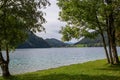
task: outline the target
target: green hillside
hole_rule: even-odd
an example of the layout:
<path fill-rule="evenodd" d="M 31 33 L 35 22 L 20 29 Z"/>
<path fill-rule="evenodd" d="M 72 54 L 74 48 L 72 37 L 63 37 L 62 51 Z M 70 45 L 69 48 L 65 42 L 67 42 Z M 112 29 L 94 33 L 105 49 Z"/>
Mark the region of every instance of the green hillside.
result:
<path fill-rule="evenodd" d="M 50 48 L 51 46 L 42 38 L 37 36 L 31 32 L 30 33 L 29 31 L 28 38 L 25 42 L 18 46 L 18 48 Z"/>
<path fill-rule="evenodd" d="M 59 40 L 52 38 L 50 39 L 45 39 L 46 42 L 52 47 L 64 47 L 68 45 L 68 44 L 65 43 Z"/>
<path fill-rule="evenodd" d="M 89 38 L 86 38 L 86 37 L 81 40 L 73 45 L 77 46 L 90 47 L 102 47 L 103 46 L 102 37 L 99 35 L 93 39 Z M 105 41 L 108 42 L 107 37 L 107 35 L 103 35 L 105 36 Z M 108 44 L 108 43 L 107 42 L 107 44 Z"/>

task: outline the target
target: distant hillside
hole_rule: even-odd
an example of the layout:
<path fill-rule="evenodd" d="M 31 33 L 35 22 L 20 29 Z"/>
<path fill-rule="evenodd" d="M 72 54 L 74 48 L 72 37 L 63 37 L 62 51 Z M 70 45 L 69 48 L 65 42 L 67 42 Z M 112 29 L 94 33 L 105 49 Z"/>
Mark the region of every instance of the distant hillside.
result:
<path fill-rule="evenodd" d="M 55 47 L 64 47 L 68 45 L 68 44 L 65 43 L 56 39 L 52 38 L 50 39 L 45 39 L 45 40 L 50 46 Z"/>
<path fill-rule="evenodd" d="M 97 37 L 93 39 L 89 38 L 84 38 L 78 42 L 73 45 L 79 46 L 88 47 L 99 47 L 103 46 L 102 38 L 99 34 Z M 105 37 L 106 43 L 108 40 L 107 39 L 107 35 L 105 35 Z"/>
<path fill-rule="evenodd" d="M 31 32 L 29 32 L 28 39 L 22 44 L 17 47 L 20 48 L 50 48 L 51 46 L 43 39 L 37 36 Z"/>

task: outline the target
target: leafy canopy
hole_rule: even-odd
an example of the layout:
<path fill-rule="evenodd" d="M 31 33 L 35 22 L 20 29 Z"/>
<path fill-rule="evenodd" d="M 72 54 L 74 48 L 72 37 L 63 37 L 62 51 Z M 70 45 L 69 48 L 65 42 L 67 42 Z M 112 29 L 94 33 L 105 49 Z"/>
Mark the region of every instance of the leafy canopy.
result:
<path fill-rule="evenodd" d="M 119 27 L 119 16 L 120 18 L 119 13 L 120 15 L 119 6 L 120 0 L 114 0 L 112 4 L 110 5 L 106 5 L 104 1 L 105 0 L 58 0 L 58 6 L 59 6 L 61 10 L 59 14 L 61 22 L 62 21 L 68 22 L 67 23 L 67 27 L 63 27 L 61 31 L 61 32 L 63 35 L 63 39 L 67 38 L 70 38 L 65 40 L 70 40 L 72 38 L 81 38 L 79 37 L 84 36 L 91 37 L 91 38 L 95 36 L 99 33 L 102 33 L 107 30 L 106 25 L 106 19 L 109 15 L 111 12 L 112 11 L 113 11 L 115 16 L 115 20 L 116 28 Z M 68 32 L 68 27 L 72 29 L 71 30 L 75 29 L 73 28 L 79 28 L 73 33 L 72 31 L 73 34 L 69 34 L 69 37 L 66 37 L 66 35 L 71 32 L 70 29 Z M 95 33 L 91 34 L 91 30 L 93 31 L 97 31 Z M 73 35 L 74 33 L 76 34 L 75 32 L 77 32 L 78 33 L 77 35 Z"/>
<path fill-rule="evenodd" d="M 41 25 L 46 22 L 46 21 L 43 16 L 44 14 L 41 10 L 42 8 L 46 8 L 46 6 L 50 4 L 48 1 L 49 0 L 1 0 L 0 3 L 0 20 L 1 18 L 0 23 L 0 43 L 3 49 L 5 49 L 6 45 L 10 47 L 10 48 L 14 48 L 15 47 L 20 43 L 26 40 L 28 30 L 29 31 L 34 31 L 32 32 L 41 31 L 45 30 L 43 26 Z"/>

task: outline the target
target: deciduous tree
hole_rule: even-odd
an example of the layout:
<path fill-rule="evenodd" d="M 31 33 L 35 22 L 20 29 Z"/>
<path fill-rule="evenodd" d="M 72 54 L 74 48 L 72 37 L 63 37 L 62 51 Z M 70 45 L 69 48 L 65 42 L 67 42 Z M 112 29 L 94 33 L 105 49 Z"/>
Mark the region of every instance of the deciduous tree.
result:
<path fill-rule="evenodd" d="M 108 63 L 115 64 L 119 63 L 119 61 L 116 48 L 115 37 L 115 33 L 116 27 L 120 26 L 118 25 L 119 17 L 118 19 L 119 13 L 119 5 L 120 1 L 118 0 L 85 0 L 58 0 L 58 5 L 60 8 L 61 9 L 60 14 L 60 20 L 67 22 L 67 26 L 62 28 L 61 32 L 63 35 L 63 39 L 68 40 L 69 40 L 73 38 L 80 38 L 81 36 L 94 37 L 98 34 L 100 34 L 102 37 L 103 42 L 108 62 Z M 104 34 L 105 33 L 109 34 L 108 35 L 109 47 L 109 53 L 106 47 L 107 46 L 105 41 Z M 110 1 L 111 3 L 106 2 L 106 1 Z M 91 31 L 95 31 L 92 33 L 91 35 Z"/>
<path fill-rule="evenodd" d="M 15 49 L 17 45 L 18 45 L 22 42 L 26 40 L 27 36 L 27 31 L 34 31 L 32 32 L 40 31 L 44 30 L 44 27 L 41 25 L 46 22 L 43 16 L 44 14 L 41 10 L 41 8 L 45 8 L 49 4 L 48 0 L 1 0 L 0 3 L 0 64 L 2 71 L 2 75 L 5 77 L 10 76 L 9 67 L 8 68 L 10 59 L 9 56 L 9 54 L 11 50 Z M 6 52 L 6 57 L 3 57 L 2 52 L 2 50 L 5 50 Z"/>

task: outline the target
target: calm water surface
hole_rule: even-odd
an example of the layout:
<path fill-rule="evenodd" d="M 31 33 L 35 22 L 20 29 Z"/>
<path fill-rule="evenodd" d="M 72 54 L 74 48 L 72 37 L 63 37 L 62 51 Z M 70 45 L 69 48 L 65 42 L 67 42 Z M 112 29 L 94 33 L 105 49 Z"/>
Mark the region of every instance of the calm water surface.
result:
<path fill-rule="evenodd" d="M 106 58 L 105 57 L 104 49 L 102 47 L 98 47 L 96 48 L 52 48 L 36 49 L 17 49 L 14 53 L 10 53 L 10 58 L 11 60 L 9 68 L 10 66 L 10 72 L 13 74 L 17 74 L 22 73 L 35 71 L 40 70 L 51 68 L 67 65 L 78 63 L 81 63 L 94 60 Z M 118 48 L 118 52 L 120 53 L 120 48 Z M 0 73 L 1 75 L 1 71 L 0 69 Z"/>

